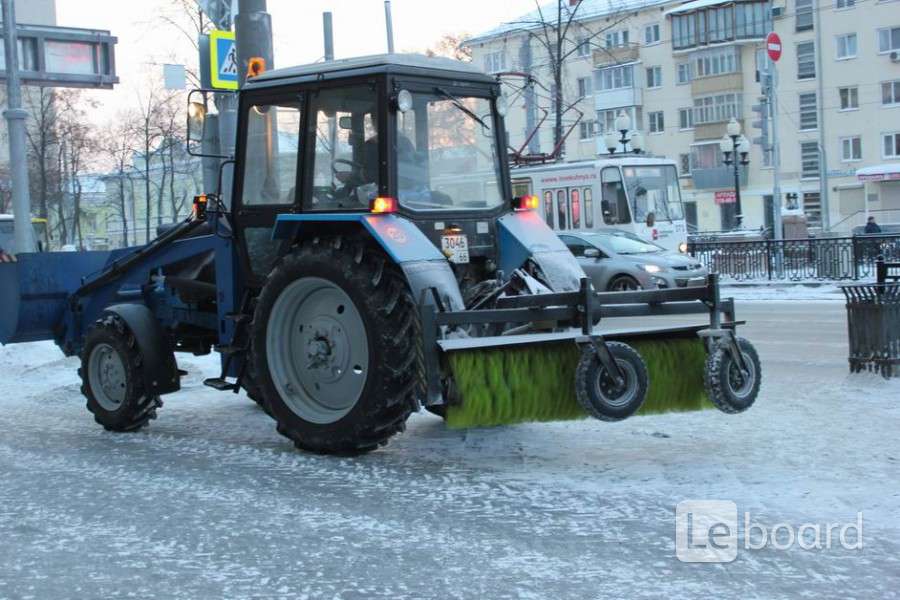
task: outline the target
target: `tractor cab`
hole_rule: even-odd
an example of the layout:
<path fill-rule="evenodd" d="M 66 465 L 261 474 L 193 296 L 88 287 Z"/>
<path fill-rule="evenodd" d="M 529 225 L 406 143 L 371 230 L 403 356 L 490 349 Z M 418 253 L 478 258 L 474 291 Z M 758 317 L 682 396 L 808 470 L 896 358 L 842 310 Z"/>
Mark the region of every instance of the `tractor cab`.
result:
<path fill-rule="evenodd" d="M 270 234 L 278 216 L 287 213 L 346 215 L 375 212 L 393 212 L 411 222 L 453 263 L 482 265 L 496 259 L 495 219 L 508 210 L 511 196 L 507 166 L 504 159 L 505 131 L 502 119 L 506 108 L 497 81 L 470 65 L 453 60 L 415 55 L 379 55 L 268 71 L 248 81 L 240 94 L 237 153 L 232 209 L 248 268 L 261 282 L 283 250 Z"/>

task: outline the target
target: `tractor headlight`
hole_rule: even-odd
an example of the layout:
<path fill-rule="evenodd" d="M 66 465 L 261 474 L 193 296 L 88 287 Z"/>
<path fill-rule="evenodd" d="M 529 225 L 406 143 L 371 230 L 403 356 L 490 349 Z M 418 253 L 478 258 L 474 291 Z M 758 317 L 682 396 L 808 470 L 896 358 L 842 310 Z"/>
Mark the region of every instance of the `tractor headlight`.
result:
<path fill-rule="evenodd" d="M 640 267 L 647 272 L 653 274 L 661 272 L 663 268 L 657 265 L 653 264 L 644 264 Z"/>
<path fill-rule="evenodd" d="M 413 99 L 411 94 L 407 89 L 403 89 L 398 92 L 396 99 L 397 106 L 397 110 L 401 113 L 405 113 L 411 110 L 413 106 Z"/>
<path fill-rule="evenodd" d="M 687 254 L 688 250 L 688 244 L 685 242 L 683 242 L 679 244 L 678 248 L 679 252 Z"/>

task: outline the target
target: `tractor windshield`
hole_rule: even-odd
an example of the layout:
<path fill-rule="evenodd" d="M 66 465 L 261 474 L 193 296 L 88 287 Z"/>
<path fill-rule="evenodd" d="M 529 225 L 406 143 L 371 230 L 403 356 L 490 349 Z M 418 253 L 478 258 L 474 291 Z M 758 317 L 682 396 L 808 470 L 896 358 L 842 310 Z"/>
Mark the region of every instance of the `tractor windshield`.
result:
<path fill-rule="evenodd" d="M 414 93 L 412 109 L 397 113 L 398 133 L 397 146 L 398 194 L 401 205 L 416 210 L 493 209 L 504 203 L 503 190 L 491 102 L 488 98 L 471 96 L 457 97 L 439 88 L 432 93 Z"/>

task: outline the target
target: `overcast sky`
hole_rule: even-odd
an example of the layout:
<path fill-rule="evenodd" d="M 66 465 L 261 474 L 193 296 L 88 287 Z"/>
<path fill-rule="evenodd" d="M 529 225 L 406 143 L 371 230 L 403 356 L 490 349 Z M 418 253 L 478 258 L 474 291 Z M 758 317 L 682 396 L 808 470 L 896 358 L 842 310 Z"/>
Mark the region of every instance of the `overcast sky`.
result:
<path fill-rule="evenodd" d="M 110 30 L 119 39 L 116 51 L 117 70 L 121 83 L 115 92 L 96 92 L 96 97 L 110 110 L 134 101 L 137 91 L 149 76 L 161 74 L 163 62 L 187 62 L 195 52 L 187 38 L 163 22 L 161 14 L 170 11 L 170 0 L 56 0 L 58 25 Z M 337 58 L 384 52 L 386 48 L 384 24 L 384 5 L 382 0 L 268 0 L 268 9 L 273 18 L 276 67 L 316 62 L 323 55 L 322 12 L 328 10 L 334 14 L 335 50 Z M 465 32 L 475 34 L 516 18 L 534 8 L 534 0 L 393 0 L 395 47 L 399 50 L 419 50 L 429 47 L 444 34 Z"/>

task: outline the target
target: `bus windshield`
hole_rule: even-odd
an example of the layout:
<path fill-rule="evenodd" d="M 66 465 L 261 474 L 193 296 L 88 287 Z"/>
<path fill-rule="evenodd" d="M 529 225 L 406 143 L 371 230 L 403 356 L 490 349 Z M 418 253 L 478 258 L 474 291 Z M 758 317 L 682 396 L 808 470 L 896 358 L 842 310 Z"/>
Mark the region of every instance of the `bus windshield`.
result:
<path fill-rule="evenodd" d="M 645 222 L 649 214 L 653 213 L 656 221 L 675 221 L 684 219 L 682 203 L 676 170 L 673 165 L 661 165 L 657 166 L 627 166 L 622 168 L 628 196 L 631 202 L 635 222 Z"/>

